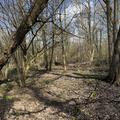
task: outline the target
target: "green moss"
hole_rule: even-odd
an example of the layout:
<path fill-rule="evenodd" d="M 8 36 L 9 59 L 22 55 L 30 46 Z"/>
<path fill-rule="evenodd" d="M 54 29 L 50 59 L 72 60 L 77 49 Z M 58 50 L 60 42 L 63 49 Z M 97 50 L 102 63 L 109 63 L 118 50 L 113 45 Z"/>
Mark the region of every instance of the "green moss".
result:
<path fill-rule="evenodd" d="M 11 96 L 3 96 L 3 99 L 8 100 L 12 100 L 14 98 Z"/>

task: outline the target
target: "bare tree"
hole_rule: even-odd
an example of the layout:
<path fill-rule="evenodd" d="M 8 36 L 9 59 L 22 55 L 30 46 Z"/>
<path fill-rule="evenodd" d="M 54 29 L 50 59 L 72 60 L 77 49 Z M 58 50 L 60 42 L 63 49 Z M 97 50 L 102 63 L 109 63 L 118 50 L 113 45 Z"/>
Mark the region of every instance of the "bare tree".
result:
<path fill-rule="evenodd" d="M 3 57 L 1 57 L 0 62 L 0 70 L 2 69 L 5 64 L 6 64 L 8 60 L 11 56 L 13 54 L 23 41 L 25 36 L 30 30 L 32 26 L 36 23 L 37 18 L 41 12 L 42 12 L 46 5 L 48 1 L 49 0 L 36 0 L 34 3 L 34 5 L 28 14 L 29 15 L 26 15 L 23 19 L 23 20 L 17 30 L 12 39 L 13 39 L 13 43 L 7 51 L 6 53 L 5 51 Z"/>
<path fill-rule="evenodd" d="M 120 84 L 120 28 L 119 26 L 119 31 L 118 32 L 116 41 L 114 45 L 114 51 L 111 64 L 110 69 L 109 76 L 108 74 L 107 80 L 111 82 L 111 83 L 115 83 L 114 82 L 118 84 Z"/>

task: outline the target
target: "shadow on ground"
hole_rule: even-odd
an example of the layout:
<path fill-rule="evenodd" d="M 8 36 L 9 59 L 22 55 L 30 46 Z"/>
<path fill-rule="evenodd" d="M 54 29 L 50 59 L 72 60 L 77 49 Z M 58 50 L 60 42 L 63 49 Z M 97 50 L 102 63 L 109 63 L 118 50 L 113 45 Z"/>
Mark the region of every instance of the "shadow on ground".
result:
<path fill-rule="evenodd" d="M 36 115 L 39 119 L 38 114 L 41 116 L 45 111 L 48 116 L 52 114 L 54 118 L 54 116 L 62 117 L 62 119 L 69 120 L 74 120 L 72 119 L 79 120 L 119 120 L 120 116 L 119 114 L 120 110 L 119 111 L 120 101 L 120 97 L 119 92 L 117 88 L 112 88 L 107 84 L 103 82 L 99 81 L 100 80 L 106 76 L 98 73 L 83 74 L 73 71 L 71 71 L 73 72 L 68 74 L 66 73 L 60 73 L 50 72 L 50 75 L 55 75 L 54 78 L 49 78 L 49 74 L 46 74 L 47 78 L 46 76 L 42 81 L 42 77 L 39 76 L 45 73 L 45 71 L 38 71 L 37 73 L 33 74 L 33 77 L 37 78 L 39 78 L 34 81 L 34 83 L 30 84 L 24 88 L 25 90 L 24 89 L 25 94 L 29 94 L 30 98 L 33 98 L 34 101 L 38 101 L 39 105 L 38 106 L 39 109 L 33 109 L 33 111 L 29 111 L 29 109 L 25 110 L 22 110 L 14 109 L 11 115 L 13 115 L 16 119 L 21 117 L 21 116 L 26 120 L 23 116 L 28 115 L 29 119 L 35 119 Z M 10 109 L 13 103 L 13 100 L 7 100 L 2 99 L 1 101 L 0 99 L 0 112 L 2 108 L 3 109 L 0 113 L 1 120 L 4 120 L 5 116 L 5 115 Z M 60 93 L 62 97 L 58 96 L 58 95 L 55 91 L 59 92 L 59 87 L 61 91 L 61 89 L 65 89 Z M 88 79 L 88 83 L 92 84 L 93 86 L 86 84 Z M 70 81 L 73 80 L 69 78 L 75 78 L 75 81 Z M 61 85 L 63 81 L 64 83 L 62 88 L 62 84 L 60 87 L 60 83 Z M 57 82 L 59 84 L 54 84 L 53 82 Z M 73 93 L 76 98 L 72 97 Z M 90 79 L 94 79 L 91 83 Z M 75 95 L 72 91 L 71 93 L 72 89 L 75 93 Z M 30 104 L 29 100 L 27 104 Z M 61 113 L 64 113 L 64 115 L 61 115 Z M 80 91 L 84 90 L 83 93 Z M 65 96 L 62 94 L 66 94 L 66 96 Z M 65 97 L 68 95 L 69 95 L 69 97 Z M 70 86 L 66 85 L 70 84 Z M 82 95 L 86 95 L 85 97 Z M 69 87 L 69 89 L 66 88 Z M 51 89 L 52 87 L 53 91 Z M 32 104 L 31 107 L 33 107 Z M 34 118 L 31 117 L 34 116 Z M 67 76 L 67 81 L 66 79 Z M 77 87 L 78 84 L 78 89 Z"/>
<path fill-rule="evenodd" d="M 49 93 L 44 93 L 42 90 L 42 89 L 35 87 L 30 86 L 32 87 L 28 87 L 28 89 L 32 90 L 33 94 L 33 95 L 38 101 L 43 103 L 46 107 L 53 107 L 59 111 L 56 112 L 52 114 L 56 115 L 55 114 L 59 115 L 60 112 L 62 112 L 66 114 L 68 114 L 66 115 L 70 118 L 74 117 L 81 120 L 89 120 L 89 116 L 85 114 L 85 113 L 80 110 L 80 106 L 79 105 L 78 107 L 79 103 L 78 104 L 75 98 L 74 99 L 64 100 L 66 101 L 61 100 L 58 98 L 56 98 L 52 93 L 52 95 Z M 80 118 L 77 118 L 78 117 Z"/>
<path fill-rule="evenodd" d="M 33 78 L 38 77 L 44 74 L 50 72 L 44 69 L 39 70 L 33 69 L 32 71 L 31 69 L 31 73 L 26 77 L 31 78 Z"/>
<path fill-rule="evenodd" d="M 4 96 L 0 98 L 0 120 L 6 120 L 4 119 L 6 115 L 9 111 L 11 108 L 14 101 L 14 100 L 10 98 L 6 95 L 4 95 Z"/>
<path fill-rule="evenodd" d="M 101 80 L 105 78 L 107 75 L 97 74 L 83 74 L 74 72 L 71 74 L 66 74 L 52 73 L 52 74 L 56 75 L 60 75 L 72 78 L 79 79 L 89 79 L 87 80 L 92 79 Z M 72 76 L 72 74 L 73 74 L 73 75 Z"/>
<path fill-rule="evenodd" d="M 72 73 L 74 74 L 81 78 L 86 79 L 92 79 L 101 80 L 105 78 L 106 76 L 107 75 L 95 74 L 86 74 L 76 73 Z"/>

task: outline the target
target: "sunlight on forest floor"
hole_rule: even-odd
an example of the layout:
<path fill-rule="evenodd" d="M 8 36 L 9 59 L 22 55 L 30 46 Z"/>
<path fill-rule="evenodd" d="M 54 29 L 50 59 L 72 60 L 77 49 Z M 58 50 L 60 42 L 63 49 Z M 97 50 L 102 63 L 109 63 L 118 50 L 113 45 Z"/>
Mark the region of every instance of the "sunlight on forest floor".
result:
<path fill-rule="evenodd" d="M 9 83 L 7 91 L 4 88 L 5 84 L 1 86 L 0 108 L 0 114 L 1 120 L 7 119 L 8 120 L 64 120 L 118 120 L 120 119 L 120 113 L 119 115 L 120 110 L 119 105 L 120 107 L 120 94 L 119 87 L 111 86 L 107 83 L 100 81 L 106 74 L 105 69 L 103 68 L 98 68 L 92 67 L 91 70 L 88 66 L 88 68 L 81 68 L 81 70 L 71 69 L 67 70 L 67 72 L 64 72 L 58 68 L 50 72 L 41 72 L 41 70 L 31 73 L 30 77 L 27 80 L 27 85 L 25 88 L 21 89 L 16 86 L 10 85 Z"/>

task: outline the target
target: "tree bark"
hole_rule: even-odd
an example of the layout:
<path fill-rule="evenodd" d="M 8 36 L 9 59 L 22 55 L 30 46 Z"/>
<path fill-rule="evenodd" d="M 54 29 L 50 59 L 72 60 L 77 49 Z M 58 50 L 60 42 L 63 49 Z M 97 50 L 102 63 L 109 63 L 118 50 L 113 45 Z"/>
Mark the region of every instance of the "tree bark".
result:
<path fill-rule="evenodd" d="M 119 31 L 118 32 L 116 41 L 114 45 L 114 51 L 111 64 L 110 69 L 109 76 L 108 77 L 108 81 L 112 82 L 110 83 L 114 83 L 114 82 L 118 84 L 120 84 L 120 28 L 119 26 Z"/>
<path fill-rule="evenodd" d="M 99 50 L 99 58 L 101 61 L 102 53 L 102 29 L 100 29 L 100 37 Z"/>
<path fill-rule="evenodd" d="M 115 42 L 117 35 L 117 0 L 114 0 L 114 14 L 113 27 L 113 41 L 115 44 Z"/>
<path fill-rule="evenodd" d="M 32 8 L 29 13 L 29 14 L 24 17 L 26 18 L 23 18 L 23 20 L 17 30 L 12 39 L 13 39 L 13 43 L 10 47 L 10 49 L 9 47 L 6 53 L 5 51 L 3 57 L 0 58 L 0 70 L 2 69 L 5 64 L 6 64 L 8 60 L 14 52 L 15 52 L 18 47 L 19 46 L 20 46 L 24 39 L 25 35 L 29 32 L 31 28 L 36 22 L 37 18 L 39 15 L 43 10 L 46 6 L 49 0 L 36 0 L 33 7 Z"/>
<path fill-rule="evenodd" d="M 106 2 L 107 13 L 106 11 L 107 19 L 107 25 L 108 39 L 108 46 L 109 60 L 109 66 L 111 64 L 113 51 L 113 43 L 112 36 L 111 23 L 111 10 L 112 12 L 110 5 L 110 1 L 108 0 L 106 0 L 105 4 Z"/>
<path fill-rule="evenodd" d="M 64 33 L 65 32 L 61 31 L 61 41 L 62 53 L 63 65 L 65 72 L 67 69 L 66 61 L 66 57 L 65 44 Z M 62 28 L 63 27 L 62 24 L 61 13 L 60 15 L 60 27 Z"/>
<path fill-rule="evenodd" d="M 53 60 L 54 54 L 54 47 L 55 39 L 54 30 L 54 26 L 53 28 L 53 32 L 52 35 L 53 33 L 52 38 L 52 44 L 51 53 L 49 65 L 49 71 L 53 70 L 52 69 Z"/>
<path fill-rule="evenodd" d="M 47 43 L 45 30 L 43 28 L 42 33 L 42 35 L 43 39 L 42 37 L 43 41 L 43 46 L 45 46 L 44 51 L 44 61 L 46 70 L 48 70 L 48 60 L 47 47 Z"/>

